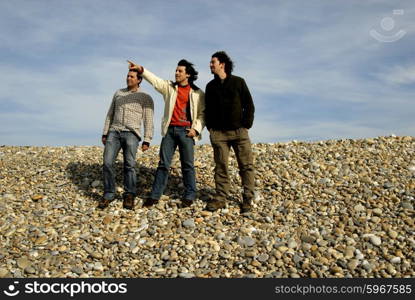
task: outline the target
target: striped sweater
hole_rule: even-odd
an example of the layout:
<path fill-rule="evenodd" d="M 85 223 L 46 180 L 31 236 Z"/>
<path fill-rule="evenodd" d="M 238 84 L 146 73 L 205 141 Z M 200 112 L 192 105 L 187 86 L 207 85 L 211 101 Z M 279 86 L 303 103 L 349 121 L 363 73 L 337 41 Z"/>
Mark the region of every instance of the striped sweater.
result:
<path fill-rule="evenodd" d="M 113 97 L 112 102 L 107 114 L 104 126 L 103 135 L 107 135 L 110 130 L 123 131 L 132 131 L 145 142 L 150 143 L 153 136 L 154 125 L 153 124 L 154 104 L 151 96 L 139 90 L 135 92 L 131 92 L 126 88 L 116 91 Z M 140 132 L 141 130 L 141 123 L 144 123 L 144 135 L 142 136 Z"/>

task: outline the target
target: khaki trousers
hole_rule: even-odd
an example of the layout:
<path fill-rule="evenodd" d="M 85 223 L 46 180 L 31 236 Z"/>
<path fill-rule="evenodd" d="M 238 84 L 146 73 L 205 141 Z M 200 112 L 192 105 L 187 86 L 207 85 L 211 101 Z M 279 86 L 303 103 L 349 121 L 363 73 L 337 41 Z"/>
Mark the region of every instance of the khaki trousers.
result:
<path fill-rule="evenodd" d="M 255 176 L 253 164 L 253 158 L 250 139 L 247 128 L 240 128 L 235 130 L 210 130 L 210 140 L 214 151 L 215 169 L 216 199 L 225 201 L 229 195 L 230 187 L 228 168 L 229 153 L 231 148 L 234 150 L 238 165 L 243 188 L 243 201 L 253 201 L 255 184 Z"/>

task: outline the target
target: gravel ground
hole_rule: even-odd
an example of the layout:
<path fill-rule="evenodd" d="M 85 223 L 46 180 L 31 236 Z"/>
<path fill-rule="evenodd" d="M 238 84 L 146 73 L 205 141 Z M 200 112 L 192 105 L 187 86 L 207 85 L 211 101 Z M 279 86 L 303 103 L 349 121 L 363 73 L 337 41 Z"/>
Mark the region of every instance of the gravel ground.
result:
<path fill-rule="evenodd" d="M 232 154 L 230 161 L 232 194 L 226 208 L 213 213 L 204 210 L 206 203 L 214 194 L 214 166 L 211 145 L 196 146 L 195 160 L 199 198 L 190 208 L 180 208 L 180 197 L 182 190 L 180 164 L 176 153 L 167 190 L 158 205 L 149 209 L 141 207 L 143 200 L 149 193 L 158 161 L 158 146 L 137 155 L 137 171 L 139 194 L 135 211 L 122 209 L 122 154 L 118 158 L 116 164 L 118 198 L 105 210 L 96 209 L 97 203 L 102 194 L 102 147 L 0 147 L 0 277 L 251 277 L 415 277 L 415 237 L 414 216 L 415 194 L 415 138 L 391 136 L 357 140 L 345 139 L 309 143 L 301 142 L 254 144 L 256 175 L 256 198 L 253 212 L 241 216 L 239 208 L 241 191 L 236 160 Z"/>

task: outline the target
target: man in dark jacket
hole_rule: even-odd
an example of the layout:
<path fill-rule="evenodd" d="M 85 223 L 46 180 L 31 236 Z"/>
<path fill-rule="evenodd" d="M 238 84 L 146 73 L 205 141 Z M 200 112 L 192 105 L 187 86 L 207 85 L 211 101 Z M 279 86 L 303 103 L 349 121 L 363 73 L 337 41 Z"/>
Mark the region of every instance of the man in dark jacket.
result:
<path fill-rule="evenodd" d="M 243 78 L 232 75 L 233 67 L 233 62 L 224 51 L 219 51 L 212 55 L 210 66 L 211 71 L 215 78 L 207 84 L 205 94 L 205 116 L 206 126 L 210 133 L 210 139 L 214 151 L 216 195 L 214 200 L 210 201 L 207 206 L 208 210 L 213 211 L 225 207 L 225 202 L 228 196 L 230 188 L 228 169 L 228 161 L 230 148 L 232 147 L 236 155 L 243 187 L 243 200 L 241 208 L 241 212 L 249 212 L 252 208 L 252 203 L 254 196 L 254 183 L 255 177 L 253 165 L 253 159 L 248 129 L 252 127 L 254 116 L 254 106 L 252 98 L 248 88 Z"/>

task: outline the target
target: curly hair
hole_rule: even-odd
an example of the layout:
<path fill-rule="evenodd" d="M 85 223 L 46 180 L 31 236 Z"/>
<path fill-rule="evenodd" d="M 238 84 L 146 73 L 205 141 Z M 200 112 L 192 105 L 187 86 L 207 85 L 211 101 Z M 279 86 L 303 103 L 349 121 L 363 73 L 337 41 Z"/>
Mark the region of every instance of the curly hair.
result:
<path fill-rule="evenodd" d="M 228 76 L 229 75 L 232 73 L 234 65 L 233 61 L 231 59 L 225 51 L 218 51 L 212 55 L 212 58 L 215 57 L 219 60 L 220 63 L 225 63 L 225 72 Z"/>

